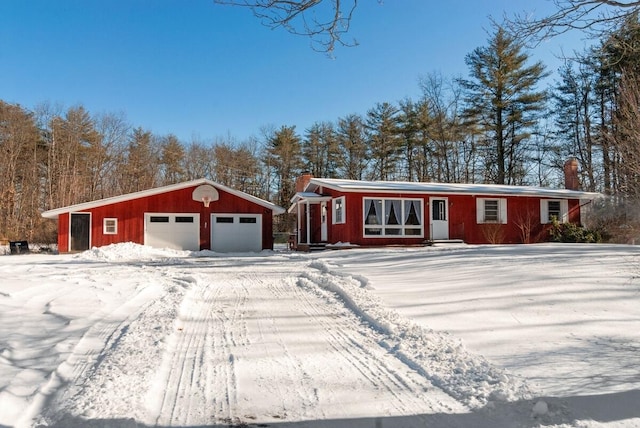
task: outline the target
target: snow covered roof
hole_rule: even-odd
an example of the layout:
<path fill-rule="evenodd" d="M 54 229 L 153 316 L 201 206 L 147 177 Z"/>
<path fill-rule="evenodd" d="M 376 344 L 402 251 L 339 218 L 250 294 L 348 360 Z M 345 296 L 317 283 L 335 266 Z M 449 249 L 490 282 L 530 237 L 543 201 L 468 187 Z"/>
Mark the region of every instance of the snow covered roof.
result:
<path fill-rule="evenodd" d="M 160 187 L 127 194 L 73 205 L 49 210 L 42 213 L 42 217 L 55 219 L 61 214 L 74 211 L 82 211 L 97 207 L 136 199 L 151 196 L 204 184 L 207 184 L 231 194 L 262 206 L 272 210 L 274 214 L 281 214 L 285 212 L 285 209 L 267 201 L 240 191 L 232 189 L 228 187 L 203 178 L 186 182 Z"/>
<path fill-rule="evenodd" d="M 595 199 L 603 195 L 595 192 L 588 192 L 527 186 L 498 185 L 488 184 L 439 183 L 421 182 L 383 181 L 369 181 L 334 179 L 312 178 L 304 191 L 312 192 L 321 187 L 347 192 L 408 193 L 451 194 L 460 194 L 504 196 L 544 197 L 570 199 Z"/>
<path fill-rule="evenodd" d="M 313 192 L 297 192 L 291 199 L 292 204 L 287 211 L 289 213 L 293 213 L 296 207 L 297 202 L 302 201 L 300 200 L 305 200 L 313 202 L 319 202 L 332 200 L 330 196 L 323 196 Z"/>

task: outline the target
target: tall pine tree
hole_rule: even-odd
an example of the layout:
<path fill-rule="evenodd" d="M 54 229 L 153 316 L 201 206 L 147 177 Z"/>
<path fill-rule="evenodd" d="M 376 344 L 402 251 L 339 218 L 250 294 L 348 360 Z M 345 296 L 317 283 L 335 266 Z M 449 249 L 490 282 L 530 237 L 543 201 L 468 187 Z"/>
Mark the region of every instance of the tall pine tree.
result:
<path fill-rule="evenodd" d="M 536 90 L 536 86 L 545 75 L 544 67 L 540 61 L 528 66 L 529 55 L 523 50 L 523 44 L 503 29 L 499 27 L 487 46 L 477 48 L 465 58 L 470 72 L 470 80 L 460 80 L 465 90 L 465 117 L 481 131 L 485 145 L 484 160 L 486 181 L 498 184 L 519 184 L 525 179 L 526 143 L 532 129 L 545 106 L 545 92 Z"/>

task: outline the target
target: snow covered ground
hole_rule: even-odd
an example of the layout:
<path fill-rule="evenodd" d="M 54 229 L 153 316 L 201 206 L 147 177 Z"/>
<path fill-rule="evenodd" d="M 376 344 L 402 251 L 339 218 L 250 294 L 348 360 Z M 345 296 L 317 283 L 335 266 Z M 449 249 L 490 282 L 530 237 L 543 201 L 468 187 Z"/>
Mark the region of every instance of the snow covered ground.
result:
<path fill-rule="evenodd" d="M 119 244 L 74 255 L 0 256 L 0 426 L 19 427 L 202 427 L 206 426 L 285 427 L 538 427 L 640 427 L 640 247 L 604 245 L 440 246 L 427 248 L 359 249 L 308 254 L 284 251 L 229 255 L 159 250 L 132 244 Z"/>

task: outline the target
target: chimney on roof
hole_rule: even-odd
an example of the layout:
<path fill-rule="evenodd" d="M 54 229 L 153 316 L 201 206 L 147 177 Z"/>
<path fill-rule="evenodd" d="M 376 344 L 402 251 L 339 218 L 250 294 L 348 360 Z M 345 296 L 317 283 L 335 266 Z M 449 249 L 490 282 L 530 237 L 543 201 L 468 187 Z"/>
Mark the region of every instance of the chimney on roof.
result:
<path fill-rule="evenodd" d="M 301 192 L 303 192 L 309 183 L 313 176 L 310 172 L 304 172 L 296 179 L 296 183 L 295 188 L 296 193 Z"/>
<path fill-rule="evenodd" d="M 578 175 L 578 162 L 576 158 L 570 158 L 565 161 L 564 168 L 565 188 L 569 190 L 579 190 L 580 186 Z"/>

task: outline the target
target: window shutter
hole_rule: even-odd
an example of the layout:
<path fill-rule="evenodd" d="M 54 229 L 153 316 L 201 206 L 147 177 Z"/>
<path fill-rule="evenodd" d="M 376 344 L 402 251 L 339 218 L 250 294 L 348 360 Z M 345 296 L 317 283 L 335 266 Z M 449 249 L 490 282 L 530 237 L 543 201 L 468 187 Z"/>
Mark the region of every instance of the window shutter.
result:
<path fill-rule="evenodd" d="M 478 198 L 476 198 L 476 218 L 477 224 L 483 224 L 484 222 L 484 199 Z"/>
<path fill-rule="evenodd" d="M 568 209 L 568 200 L 564 199 L 566 200 L 561 200 L 561 205 L 560 203 L 561 211 L 561 215 L 562 217 L 561 222 L 563 223 L 567 223 L 569 222 Z"/>
<path fill-rule="evenodd" d="M 503 198 L 499 199 L 500 219 L 500 223 L 503 224 L 507 224 L 507 199 Z"/>
<path fill-rule="evenodd" d="M 548 222 L 548 201 L 544 199 L 540 199 L 540 220 L 541 224 L 547 224 Z"/>

